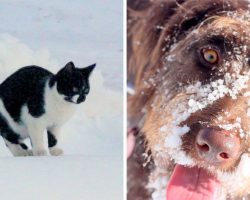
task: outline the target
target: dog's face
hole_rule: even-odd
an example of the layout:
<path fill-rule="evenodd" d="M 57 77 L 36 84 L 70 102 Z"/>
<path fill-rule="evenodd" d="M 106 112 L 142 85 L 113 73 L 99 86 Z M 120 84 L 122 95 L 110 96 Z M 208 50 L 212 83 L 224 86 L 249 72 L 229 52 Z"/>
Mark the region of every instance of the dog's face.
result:
<path fill-rule="evenodd" d="M 209 166 L 225 171 L 234 170 L 240 155 L 244 152 L 248 151 L 249 145 L 247 141 L 250 133 L 250 128 L 249 123 L 250 117 L 247 111 L 249 106 L 250 78 L 249 63 L 250 53 L 249 44 L 250 40 L 249 23 L 241 21 L 235 17 L 217 17 L 206 24 L 199 27 L 191 32 L 182 40 L 176 43 L 173 49 L 165 55 L 164 67 L 158 73 L 155 78 L 157 90 L 154 100 L 151 119 L 154 124 L 156 123 L 160 131 L 158 139 L 153 141 L 155 147 L 160 142 L 168 149 L 174 147 L 174 152 L 178 148 L 191 158 L 189 163 L 205 167 Z M 161 120 L 152 119 L 155 117 Z M 155 134 L 150 133 L 150 137 Z M 177 138 L 181 139 L 177 143 Z M 175 148 L 173 142 L 176 142 Z"/>
<path fill-rule="evenodd" d="M 154 75 L 146 79 L 146 88 L 155 87 L 154 96 L 147 110 L 143 130 L 146 136 L 148 145 L 151 150 L 157 165 L 161 166 L 172 161 L 176 164 L 169 186 L 168 195 L 175 195 L 182 192 L 174 186 L 185 187 L 190 187 L 188 192 L 195 191 L 197 195 L 193 195 L 193 199 L 200 198 L 199 193 L 203 193 L 210 199 L 222 191 L 216 191 L 222 181 L 225 188 L 235 180 L 239 185 L 226 192 L 233 196 L 244 195 L 250 191 L 250 169 L 246 168 L 250 166 L 250 38 L 250 17 L 248 12 L 236 11 L 220 16 L 213 16 L 201 22 L 193 29 L 180 38 L 176 39 L 174 43 L 161 57 L 163 61 L 161 65 Z M 194 181 L 197 186 L 192 187 L 192 179 L 197 176 L 203 176 L 203 182 L 199 182 L 198 178 Z M 190 172 L 193 177 L 187 181 Z M 203 190 L 198 184 L 203 185 Z M 169 35 L 165 35 L 166 41 Z M 205 194 L 210 192 L 215 194 Z"/>

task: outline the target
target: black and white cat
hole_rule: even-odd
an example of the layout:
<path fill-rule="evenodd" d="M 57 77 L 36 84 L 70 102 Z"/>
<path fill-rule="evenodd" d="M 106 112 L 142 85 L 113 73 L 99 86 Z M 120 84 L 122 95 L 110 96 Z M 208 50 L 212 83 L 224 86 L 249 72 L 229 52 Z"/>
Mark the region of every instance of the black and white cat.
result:
<path fill-rule="evenodd" d="M 31 155 L 42 156 L 48 154 L 48 148 L 46 145 L 45 137 L 48 141 L 49 151 L 51 155 L 62 155 L 63 151 L 57 144 L 60 133 L 61 126 L 72 116 L 77 107 L 77 105 L 85 101 L 86 96 L 89 92 L 90 88 L 89 83 L 89 77 L 95 66 L 94 64 L 85 68 L 76 68 L 72 62 L 70 62 L 55 75 L 47 70 L 37 66 L 29 66 L 21 68 L 6 79 L 0 86 L 0 134 L 4 139 L 6 144 L 14 156 L 26 156 Z M 25 138 L 30 138 L 32 150 L 28 150 L 28 148 L 23 142 Z"/>

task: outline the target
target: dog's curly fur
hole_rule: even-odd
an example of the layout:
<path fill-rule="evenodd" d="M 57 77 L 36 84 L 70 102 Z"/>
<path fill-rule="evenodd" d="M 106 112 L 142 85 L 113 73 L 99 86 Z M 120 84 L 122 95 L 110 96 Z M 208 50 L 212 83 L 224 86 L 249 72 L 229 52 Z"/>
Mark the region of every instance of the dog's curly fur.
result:
<path fill-rule="evenodd" d="M 134 154 L 128 161 L 128 200 L 150 199 L 153 190 L 145 188 L 149 182 L 162 176 L 166 177 L 170 175 L 175 164 L 179 162 L 173 155 L 168 153 L 169 149 L 163 149 L 163 142 L 170 133 L 161 133 L 161 128 L 167 125 L 168 129 L 175 119 L 173 114 L 181 103 L 187 109 L 190 101 L 194 94 L 187 93 L 187 88 L 194 86 L 197 82 L 201 83 L 201 88 L 221 79 L 225 81 L 225 74 L 242 76 L 249 72 L 250 42 L 250 23 L 249 2 L 245 0 L 206 0 L 202 1 L 194 0 L 128 0 L 128 81 L 134 83 L 135 95 L 128 95 L 128 119 L 130 126 L 138 126 L 142 134 L 138 140 L 137 147 Z M 199 157 L 193 147 L 197 132 L 203 127 L 217 127 L 229 123 L 235 123 L 240 115 L 242 131 L 249 132 L 250 128 L 249 124 L 250 119 L 246 112 L 249 98 L 246 94 L 250 88 L 249 79 L 242 88 L 234 94 L 228 93 L 202 108 L 194 111 L 185 119 L 181 120 L 178 126 L 185 126 L 190 127 L 189 134 L 184 134 L 181 138 L 181 149 L 192 161 L 194 165 L 204 168 L 208 168 L 206 163 L 199 161 Z M 228 176 L 237 170 L 242 155 L 248 152 L 250 141 L 248 137 L 239 137 L 241 131 L 237 129 L 235 133 L 240 139 L 241 150 L 239 156 L 224 166 L 207 169 L 213 173 L 222 172 Z M 250 180 L 242 179 L 244 186 L 240 188 L 230 189 L 230 178 L 224 181 L 221 177 L 224 198 L 234 199 L 247 196 L 250 191 Z M 211 68 L 202 62 L 198 50 L 207 45 L 215 46 L 222 52 L 219 63 Z M 141 159 L 142 151 L 152 158 L 150 164 L 145 168 Z M 226 86 L 232 89 L 235 80 Z M 166 171 L 162 174 L 157 172 L 159 168 Z M 186 109 L 177 111 L 184 115 Z M 235 70 L 235 64 L 241 65 Z M 161 145 L 161 150 L 155 147 Z"/>

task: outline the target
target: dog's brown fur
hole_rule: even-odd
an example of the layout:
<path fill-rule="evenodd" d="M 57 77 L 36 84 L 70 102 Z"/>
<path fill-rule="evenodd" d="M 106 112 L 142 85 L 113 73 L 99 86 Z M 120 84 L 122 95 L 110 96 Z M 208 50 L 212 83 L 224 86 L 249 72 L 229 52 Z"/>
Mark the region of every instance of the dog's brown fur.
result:
<path fill-rule="evenodd" d="M 167 170 L 166 173 L 171 171 L 173 163 L 170 161 L 168 156 L 164 157 L 153 150 L 156 145 L 162 143 L 163 136 L 159 137 L 159 129 L 166 124 L 170 124 L 173 120 L 172 115 L 174 109 L 182 102 L 187 102 L 190 95 L 181 89 L 198 81 L 206 84 L 219 79 L 226 73 L 234 73 L 233 69 L 228 68 L 226 71 L 213 70 L 209 70 L 200 63 L 197 54 L 193 49 L 199 48 L 203 45 L 208 43 L 208 34 L 213 33 L 218 35 L 216 43 L 220 43 L 223 39 L 223 47 L 226 52 L 232 43 L 235 47 L 247 46 L 247 49 L 238 53 L 244 57 L 249 57 L 250 53 L 250 23 L 249 18 L 239 18 L 228 15 L 229 11 L 235 12 L 239 16 L 250 15 L 246 12 L 249 10 L 247 1 L 241 0 L 206 0 L 202 1 L 194 0 L 156 0 L 152 1 L 142 0 L 130 0 L 128 4 L 128 81 L 133 83 L 135 88 L 135 94 L 128 97 L 128 118 L 131 126 L 139 126 L 145 138 L 145 152 L 150 151 L 154 160 L 157 161 L 157 167 L 161 167 Z M 246 103 L 247 99 L 243 94 L 250 88 L 250 83 L 248 88 L 243 89 L 236 100 L 227 95 L 203 109 L 193 113 L 182 124 L 190 127 L 189 134 L 185 134 L 182 138 L 182 149 L 196 161 L 196 165 L 202 167 L 206 168 L 206 163 L 199 162 L 199 157 L 193 148 L 194 140 L 198 130 L 205 124 L 210 127 L 217 127 L 219 123 L 217 117 L 220 116 L 224 122 L 231 123 L 235 122 L 237 115 L 241 117 L 242 130 L 250 131 L 250 120 L 246 113 L 247 107 Z M 149 181 L 148 176 L 149 169 L 143 172 L 143 168 L 137 158 L 139 157 L 134 155 L 128 162 L 129 189 L 128 199 L 133 200 L 146 199 L 150 199 L 150 192 L 145 189 L 145 184 L 140 184 L 141 180 L 144 183 Z M 250 180 L 242 189 L 238 189 L 228 194 L 230 198 L 236 198 L 246 195 L 250 190 Z M 233 172 L 239 163 L 240 155 L 239 158 L 232 161 L 226 165 L 213 170 Z M 250 139 L 241 139 L 241 154 L 247 151 L 250 146 Z M 241 70 L 240 74 L 249 69 L 249 60 Z M 222 61 L 227 60 L 230 66 L 235 60 L 222 57 Z M 166 59 L 166 57 L 170 58 L 173 54 L 176 59 Z M 239 136 L 239 130 L 235 130 L 235 135 Z M 225 116 L 224 111 L 231 114 Z M 232 32 L 237 32 L 237 36 L 233 35 Z M 194 41 L 199 41 L 197 45 Z M 197 123 L 202 121 L 204 124 Z"/>

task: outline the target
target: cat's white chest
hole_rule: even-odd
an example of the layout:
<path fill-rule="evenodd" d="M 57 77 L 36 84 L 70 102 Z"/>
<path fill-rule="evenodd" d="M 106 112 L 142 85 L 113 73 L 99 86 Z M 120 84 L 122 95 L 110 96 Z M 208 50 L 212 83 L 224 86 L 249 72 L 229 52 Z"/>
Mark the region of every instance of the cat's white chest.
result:
<path fill-rule="evenodd" d="M 45 109 L 46 113 L 44 117 L 47 119 L 45 120 L 49 122 L 47 123 L 52 123 L 55 125 L 60 125 L 65 123 L 72 117 L 75 112 L 76 109 L 75 106 L 69 105 L 59 104 L 61 103 L 50 101 L 45 105 Z"/>
<path fill-rule="evenodd" d="M 55 125 L 61 125 L 65 123 L 72 117 L 76 110 L 77 106 L 77 105 L 74 104 L 66 101 L 63 98 L 63 96 L 58 94 L 55 87 L 51 89 L 47 87 L 46 86 L 45 93 L 45 98 L 44 96 L 45 104 L 45 112 L 44 117 L 46 121 L 50 124 Z"/>

